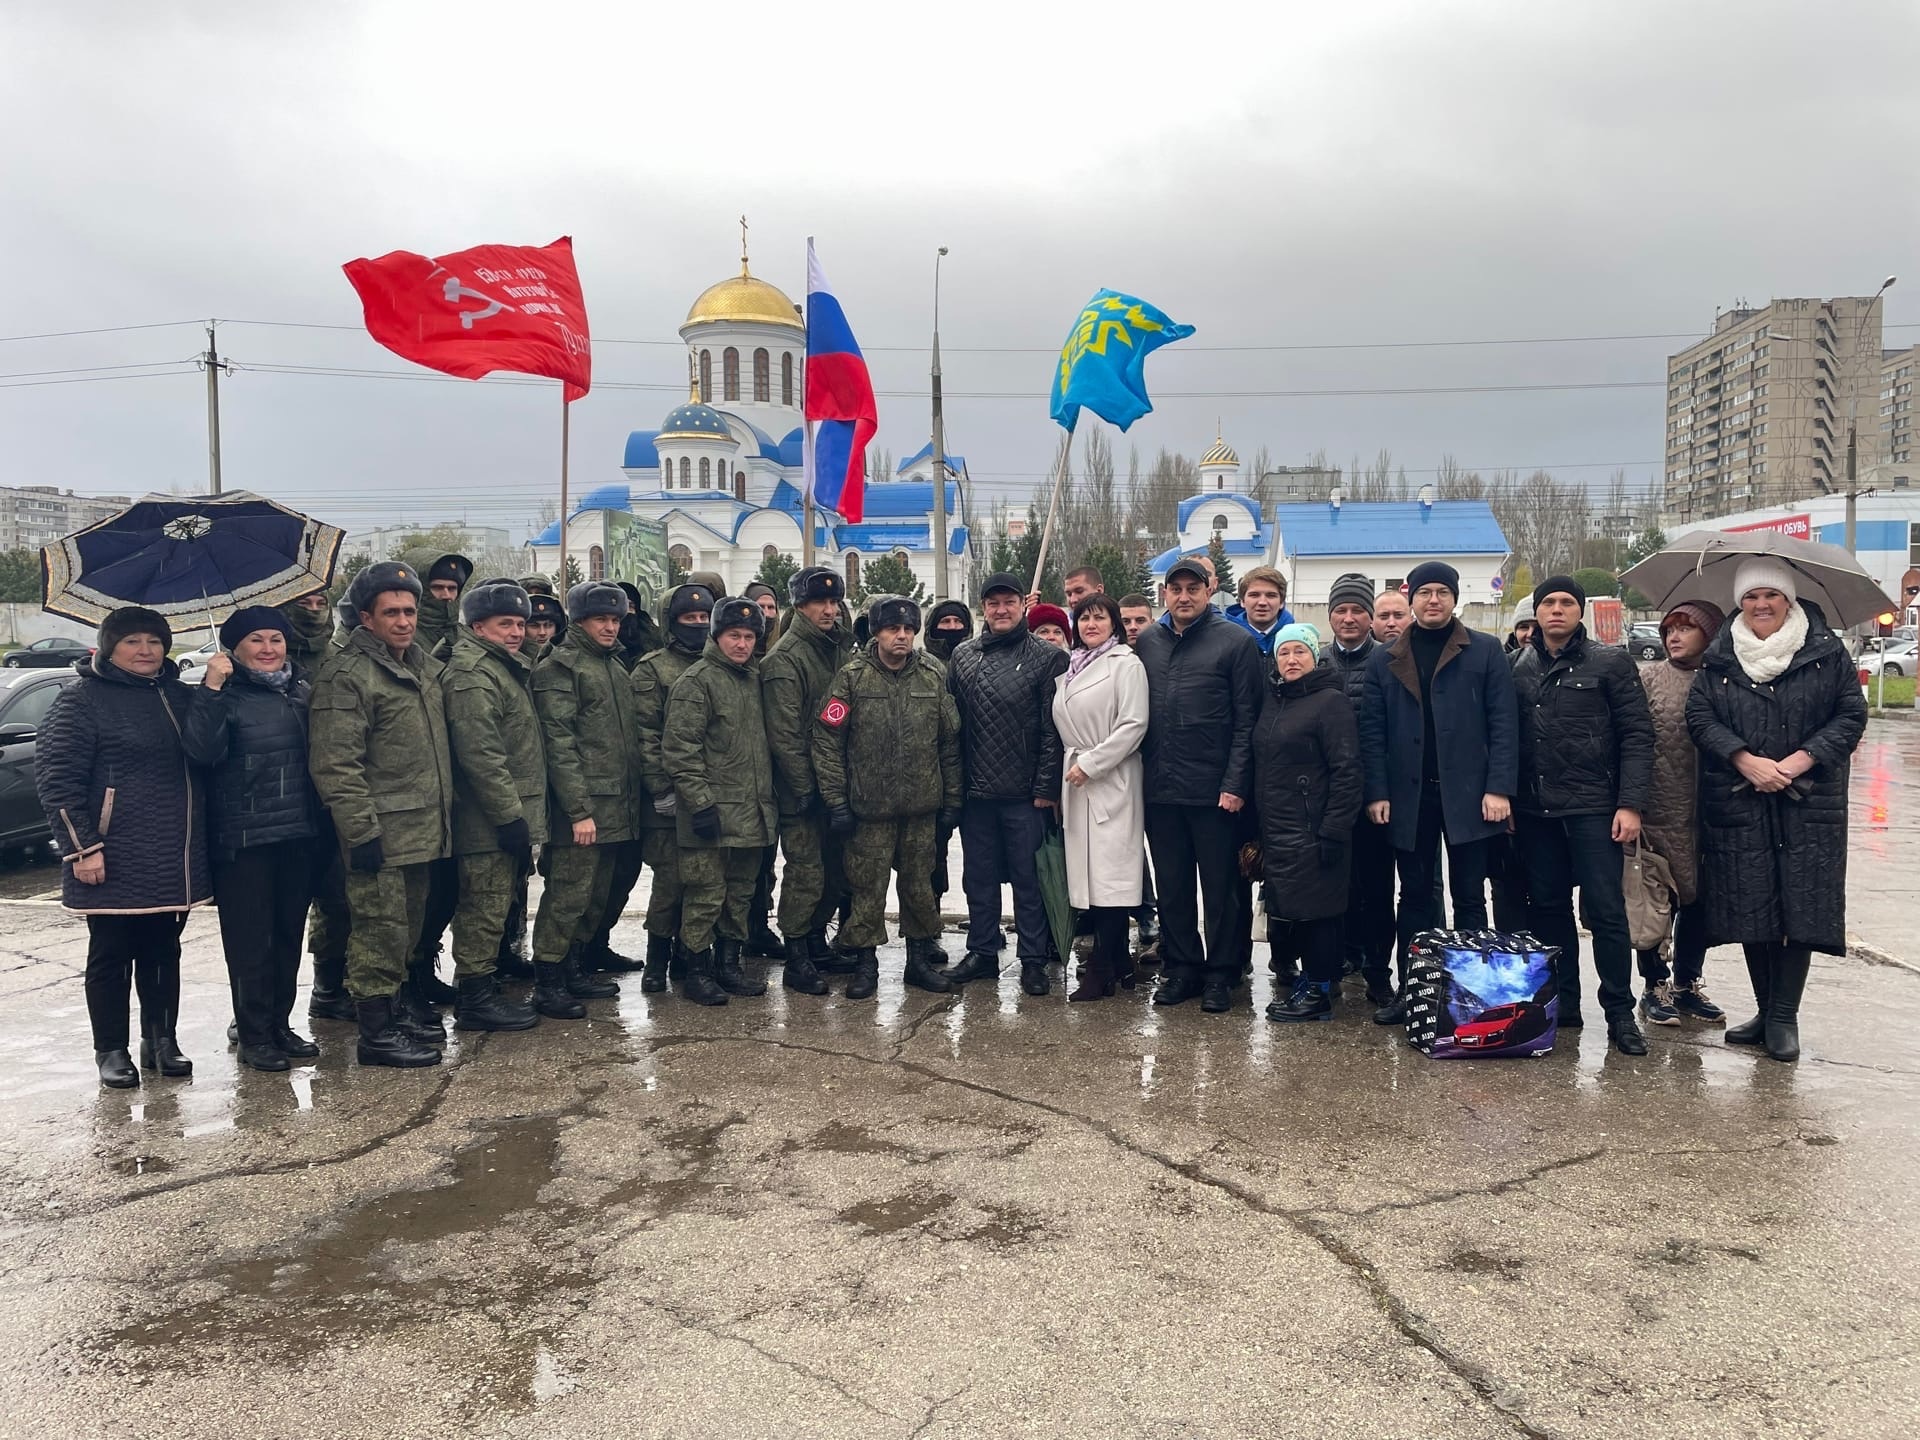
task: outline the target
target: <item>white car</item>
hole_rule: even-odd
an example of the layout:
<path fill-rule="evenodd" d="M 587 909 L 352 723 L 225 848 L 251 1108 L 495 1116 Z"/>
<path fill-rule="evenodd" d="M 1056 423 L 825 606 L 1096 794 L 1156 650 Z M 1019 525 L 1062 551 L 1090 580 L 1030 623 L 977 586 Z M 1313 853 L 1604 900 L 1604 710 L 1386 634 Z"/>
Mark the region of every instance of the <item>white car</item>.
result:
<path fill-rule="evenodd" d="M 180 680 L 189 683 L 199 683 L 204 677 L 204 666 L 211 656 L 221 652 L 218 639 L 211 639 L 198 648 L 176 658 Z"/>
<path fill-rule="evenodd" d="M 1858 659 L 1858 668 L 1869 675 L 1879 675 L 1884 664 L 1884 673 L 1890 677 L 1912 676 L 1920 672 L 1920 659 L 1916 659 L 1916 641 L 1910 640 L 1888 640 L 1884 655 L 1872 641 Z"/>

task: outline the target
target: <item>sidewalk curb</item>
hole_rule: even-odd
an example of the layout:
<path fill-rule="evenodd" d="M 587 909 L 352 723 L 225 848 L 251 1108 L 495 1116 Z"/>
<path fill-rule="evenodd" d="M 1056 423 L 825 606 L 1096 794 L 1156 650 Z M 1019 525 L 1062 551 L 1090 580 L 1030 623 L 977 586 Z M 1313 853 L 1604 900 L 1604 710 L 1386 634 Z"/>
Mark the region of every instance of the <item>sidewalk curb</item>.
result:
<path fill-rule="evenodd" d="M 1851 957 L 1861 959 L 1878 966 L 1901 969 L 1920 976 L 1920 966 L 1899 957 L 1885 950 L 1860 940 L 1849 940 L 1847 954 Z"/>

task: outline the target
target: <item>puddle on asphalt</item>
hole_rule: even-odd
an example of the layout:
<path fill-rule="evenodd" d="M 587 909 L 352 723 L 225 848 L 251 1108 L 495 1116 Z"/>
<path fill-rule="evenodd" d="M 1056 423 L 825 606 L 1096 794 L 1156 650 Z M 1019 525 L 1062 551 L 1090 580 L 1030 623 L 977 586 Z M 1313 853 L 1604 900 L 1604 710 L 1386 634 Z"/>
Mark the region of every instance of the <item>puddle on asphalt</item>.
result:
<path fill-rule="evenodd" d="M 837 1218 L 859 1226 L 870 1233 L 879 1235 L 892 1234 L 917 1226 L 953 1205 L 956 1197 L 948 1192 L 898 1195 L 885 1200 L 861 1201 L 838 1212 Z"/>
<path fill-rule="evenodd" d="M 113 1173 L 124 1176 L 139 1176 L 165 1174 L 176 1169 L 175 1163 L 156 1156 L 134 1155 L 112 1162 L 108 1167 Z"/>
<path fill-rule="evenodd" d="M 1517 1281 L 1526 1267 L 1524 1262 L 1513 1258 L 1490 1255 L 1474 1249 L 1464 1249 L 1453 1252 L 1439 1268 L 1455 1273 L 1478 1275 L 1491 1275 L 1510 1282 Z"/>

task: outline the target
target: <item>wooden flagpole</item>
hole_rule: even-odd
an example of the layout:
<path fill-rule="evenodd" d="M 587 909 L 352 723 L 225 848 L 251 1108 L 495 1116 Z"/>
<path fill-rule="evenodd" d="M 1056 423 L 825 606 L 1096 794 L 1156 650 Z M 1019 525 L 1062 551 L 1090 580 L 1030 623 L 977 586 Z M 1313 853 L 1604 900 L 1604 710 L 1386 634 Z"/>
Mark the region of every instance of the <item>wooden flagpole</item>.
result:
<path fill-rule="evenodd" d="M 1030 588 L 1037 592 L 1040 588 L 1048 552 L 1050 547 L 1059 497 L 1067 476 L 1071 446 L 1074 430 L 1070 426 L 1063 441 L 1060 461 L 1043 531 L 1043 536 L 1036 563 L 1035 572 L 1030 581 Z"/>
<path fill-rule="evenodd" d="M 804 420 L 802 535 L 802 568 L 812 568 L 815 564 L 815 507 L 814 496 L 815 466 L 813 420 L 809 417 Z M 806 347 L 803 343 L 801 371 L 801 388 L 803 416 L 806 410 L 806 372 L 807 364 Z M 807 241 L 809 266 L 808 277 L 810 284 L 813 249 L 813 237 L 809 236 Z M 803 327 L 810 317 L 803 316 Z M 808 299 L 809 308 L 811 303 L 809 290 Z"/>

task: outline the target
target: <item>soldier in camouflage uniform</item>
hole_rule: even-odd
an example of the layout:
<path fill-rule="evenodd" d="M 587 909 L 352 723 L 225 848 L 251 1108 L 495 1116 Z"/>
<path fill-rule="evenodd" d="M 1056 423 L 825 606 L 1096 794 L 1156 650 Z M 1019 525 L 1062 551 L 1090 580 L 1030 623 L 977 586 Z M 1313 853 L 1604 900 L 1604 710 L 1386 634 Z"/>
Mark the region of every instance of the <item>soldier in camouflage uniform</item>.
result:
<path fill-rule="evenodd" d="M 459 626 L 460 615 L 459 600 L 473 573 L 474 563 L 463 555 L 449 553 L 434 560 L 426 571 L 426 590 L 421 599 L 417 639 L 431 654 L 444 642 L 450 642 Z"/>
<path fill-rule="evenodd" d="M 856 970 L 846 992 L 848 999 L 871 998 L 877 986 L 877 947 L 886 942 L 885 905 L 890 872 L 897 874 L 902 934 L 906 941 L 905 983 L 937 993 L 950 991 L 951 983 L 929 960 L 939 932 L 939 914 L 931 886 L 938 831 L 957 824 L 962 795 L 958 711 L 947 690 L 943 666 L 913 646 L 921 625 L 918 608 L 911 600 L 887 596 L 870 607 L 870 644 L 833 679 L 826 702 L 813 719 L 813 767 L 832 830 L 844 837 L 853 905 L 840 939 L 857 953 Z"/>
<path fill-rule="evenodd" d="M 641 988 L 646 994 L 664 991 L 669 979 L 682 980 L 684 958 L 676 947 L 681 921 L 680 854 L 676 838 L 676 800 L 672 782 L 660 755 L 668 697 L 675 683 L 701 655 L 709 637 L 710 614 L 716 598 L 711 588 L 687 582 L 668 591 L 661 603 L 666 646 L 640 659 L 632 674 L 639 743 L 639 764 L 645 799 L 640 818 L 645 863 L 653 874 L 645 926 L 649 938 Z"/>
<path fill-rule="evenodd" d="M 854 961 L 836 958 L 826 941 L 826 928 L 846 889 L 841 840 L 831 832 L 815 778 L 811 747 L 813 728 L 835 674 L 852 658 L 852 631 L 839 620 L 845 586 L 840 574 L 822 566 L 796 572 L 788 584 L 793 606 L 789 627 L 761 663 L 764 720 L 773 760 L 781 846 L 785 856 L 778 920 L 784 943 L 783 986 L 808 994 L 828 993 L 822 974 L 852 970 Z"/>
<path fill-rule="evenodd" d="M 617 996 L 617 983 L 589 976 L 580 969 L 580 954 L 597 929 L 609 896 L 617 845 L 633 837 L 639 798 L 635 765 L 638 739 L 631 684 L 617 653 L 619 623 L 629 602 L 614 583 L 587 581 L 573 587 L 567 596 L 567 636 L 534 668 L 532 689 L 545 740 L 548 781 L 552 793 L 546 883 L 535 925 L 535 1009 L 556 1018 L 578 1018 L 577 1000 Z"/>
<path fill-rule="evenodd" d="M 347 863 L 346 893 L 351 916 L 347 978 L 360 1026 L 358 1058 L 365 1065 L 420 1066 L 438 1062 L 432 1043 L 446 1039 L 438 1015 L 410 992 L 404 969 L 423 916 L 430 864 L 450 854 L 453 778 L 439 665 L 414 638 L 420 584 L 411 567 L 382 561 L 356 575 L 348 595 L 361 623 L 327 661 L 313 690 L 308 762 L 316 790 L 330 813 Z"/>
<path fill-rule="evenodd" d="M 461 601 L 463 624 L 455 639 L 443 678 L 449 737 L 455 763 L 453 846 L 457 860 L 458 897 L 451 923 L 458 998 L 454 1028 L 469 1030 L 520 1030 L 535 1027 L 539 1017 L 529 1008 L 502 998 L 493 974 L 518 885 L 531 865 L 533 836 L 545 834 L 547 777 L 541 731 L 530 693 L 532 666 L 522 652 L 530 597 L 510 580 L 474 586 Z"/>
<path fill-rule="evenodd" d="M 755 647 L 766 625 L 760 607 L 749 599 L 721 600 L 712 611 L 707 648 L 671 688 L 660 743 L 660 762 L 673 783 L 682 893 L 680 942 L 687 966 L 683 995 L 699 1004 L 725 1004 L 729 995 L 764 995 L 765 983 L 747 977 L 740 966 L 750 904 L 763 852 L 778 830 Z"/>
<path fill-rule="evenodd" d="M 334 619 L 324 590 L 316 590 L 278 608 L 290 627 L 287 650 L 289 660 L 311 674 L 327 656 L 334 629 Z"/>

